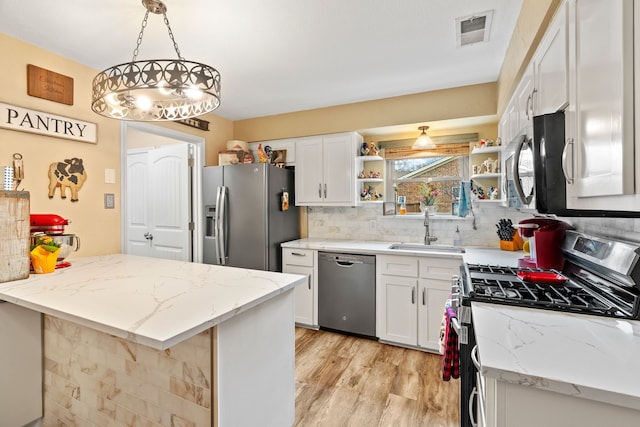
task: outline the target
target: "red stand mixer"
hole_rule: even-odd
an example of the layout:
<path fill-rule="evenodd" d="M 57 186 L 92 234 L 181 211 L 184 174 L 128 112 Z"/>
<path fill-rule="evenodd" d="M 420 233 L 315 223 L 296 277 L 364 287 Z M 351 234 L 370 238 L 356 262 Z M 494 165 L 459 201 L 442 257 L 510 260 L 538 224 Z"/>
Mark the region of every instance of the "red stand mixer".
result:
<path fill-rule="evenodd" d="M 522 237 L 529 242 L 529 251 L 530 255 L 518 260 L 519 267 L 523 267 L 561 270 L 564 263 L 564 257 L 561 250 L 562 243 L 564 239 L 566 230 L 574 229 L 571 225 L 562 221 L 549 218 L 536 218 L 521 220 L 518 225 L 514 226 Z"/>
<path fill-rule="evenodd" d="M 74 234 L 64 234 L 65 228 L 71 221 L 54 214 L 30 214 L 30 231 L 33 244 L 36 237 L 40 235 L 48 235 L 56 242 L 61 244 L 61 248 L 57 259 L 56 268 L 63 268 L 72 265 L 67 261 L 63 261 L 73 252 L 80 250 L 80 240 L 78 236 Z"/>

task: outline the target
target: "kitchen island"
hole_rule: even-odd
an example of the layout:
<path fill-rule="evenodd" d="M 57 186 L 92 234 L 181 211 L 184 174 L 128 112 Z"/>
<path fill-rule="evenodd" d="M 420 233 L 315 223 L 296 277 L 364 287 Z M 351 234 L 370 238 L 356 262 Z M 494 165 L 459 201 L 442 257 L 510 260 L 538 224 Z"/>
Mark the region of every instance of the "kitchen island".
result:
<path fill-rule="evenodd" d="M 31 275 L 28 279 L 0 284 L 0 299 L 44 314 L 44 425 L 148 425 L 279 426 L 292 425 L 294 418 L 294 320 L 293 287 L 306 281 L 304 276 L 234 268 L 116 254 L 76 259 L 71 267 L 49 274 Z"/>

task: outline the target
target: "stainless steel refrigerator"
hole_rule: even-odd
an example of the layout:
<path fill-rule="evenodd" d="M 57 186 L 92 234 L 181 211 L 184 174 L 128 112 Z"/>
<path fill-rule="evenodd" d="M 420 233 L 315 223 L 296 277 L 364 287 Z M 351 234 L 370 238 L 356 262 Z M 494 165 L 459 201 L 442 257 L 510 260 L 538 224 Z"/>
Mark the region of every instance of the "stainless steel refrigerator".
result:
<path fill-rule="evenodd" d="M 204 167 L 203 173 L 203 194 L 205 225 L 203 256 L 204 263 L 271 271 L 282 271 L 280 243 L 299 238 L 299 210 L 294 204 L 294 170 L 280 168 L 264 163 Z M 288 197 L 288 209 L 285 208 L 283 199 Z"/>

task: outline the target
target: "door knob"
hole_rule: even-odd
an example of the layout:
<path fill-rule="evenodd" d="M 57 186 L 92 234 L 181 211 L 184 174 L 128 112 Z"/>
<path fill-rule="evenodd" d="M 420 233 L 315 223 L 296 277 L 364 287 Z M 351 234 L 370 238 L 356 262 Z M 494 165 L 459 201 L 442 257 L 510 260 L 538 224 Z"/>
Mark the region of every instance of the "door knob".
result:
<path fill-rule="evenodd" d="M 153 240 L 153 236 L 152 234 L 147 232 L 147 233 L 144 234 L 144 237 L 148 240 Z"/>

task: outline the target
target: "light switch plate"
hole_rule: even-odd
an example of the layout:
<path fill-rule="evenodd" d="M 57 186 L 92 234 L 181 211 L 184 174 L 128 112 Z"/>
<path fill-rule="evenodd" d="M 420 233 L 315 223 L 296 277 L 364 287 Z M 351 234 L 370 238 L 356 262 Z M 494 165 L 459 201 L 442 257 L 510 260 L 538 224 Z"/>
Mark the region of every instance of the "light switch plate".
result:
<path fill-rule="evenodd" d="M 115 207 L 115 195 L 112 193 L 105 193 L 104 196 L 104 208 L 107 209 L 114 209 Z"/>
<path fill-rule="evenodd" d="M 115 184 L 116 180 L 115 169 L 107 168 L 106 167 L 104 171 L 105 177 L 105 183 L 108 184 Z"/>

